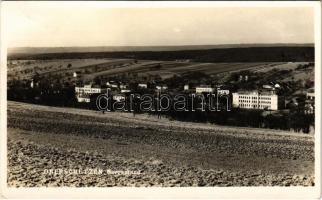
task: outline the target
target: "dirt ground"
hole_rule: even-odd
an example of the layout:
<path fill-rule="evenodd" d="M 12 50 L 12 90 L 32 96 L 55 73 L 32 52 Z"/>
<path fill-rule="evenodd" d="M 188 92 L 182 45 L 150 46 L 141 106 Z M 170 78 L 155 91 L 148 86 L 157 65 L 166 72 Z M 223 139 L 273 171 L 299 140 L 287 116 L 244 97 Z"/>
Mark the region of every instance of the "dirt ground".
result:
<path fill-rule="evenodd" d="M 171 121 L 164 118 L 160 120 L 144 114 L 134 116 L 129 113 L 102 113 L 93 111 L 69 108 L 59 108 L 12 102 L 8 102 L 8 185 L 14 187 L 53 186 L 81 186 L 85 187 L 98 186 L 245 186 L 314 186 L 314 135 L 307 135 L 275 130 L 216 126 L 217 125 Z"/>

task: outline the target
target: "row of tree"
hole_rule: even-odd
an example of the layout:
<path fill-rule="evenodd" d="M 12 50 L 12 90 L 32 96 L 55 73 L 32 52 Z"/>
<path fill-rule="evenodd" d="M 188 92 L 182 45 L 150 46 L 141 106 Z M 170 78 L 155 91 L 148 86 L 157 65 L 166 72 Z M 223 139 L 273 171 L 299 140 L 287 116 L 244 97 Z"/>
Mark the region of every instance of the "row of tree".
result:
<path fill-rule="evenodd" d="M 234 109 L 230 111 L 223 108 L 227 105 L 225 99 L 222 99 L 220 103 L 221 111 L 210 111 L 207 104 L 205 110 L 201 111 L 197 109 L 193 112 L 191 108 L 192 102 L 191 98 L 188 98 L 187 109 L 189 111 L 177 111 L 170 109 L 167 111 L 150 111 L 149 114 L 167 117 L 172 119 L 184 121 L 205 122 L 231 126 L 239 126 L 265 128 L 300 131 L 307 133 L 310 131 L 310 127 L 314 126 L 314 114 L 305 114 L 303 110 L 295 109 L 297 108 L 291 109 L 289 113 L 272 114 L 264 115 L 264 113 L 269 111 L 255 110 L 248 110 Z M 78 103 L 75 97 L 74 85 L 61 83 L 57 81 L 45 79 L 38 79 L 39 84 L 31 88 L 30 86 L 30 82 L 16 80 L 8 83 L 7 98 L 10 100 L 26 102 L 54 106 L 59 106 L 74 107 L 97 110 L 96 101 L 96 96 L 92 96 L 90 104 L 84 103 Z M 142 100 L 136 100 L 132 106 L 134 113 L 141 113 L 139 106 Z M 136 92 L 142 95 L 148 93 L 153 94 L 153 91 L 143 91 L 138 90 Z M 200 104 L 200 99 L 194 99 L 194 105 Z M 173 101 L 171 105 L 171 109 L 173 106 Z M 161 103 L 165 106 L 164 102 Z"/>
<path fill-rule="evenodd" d="M 297 47 L 293 46 L 289 46 L 266 47 L 249 47 L 245 48 L 241 47 L 229 48 L 202 49 L 198 50 L 189 50 L 167 51 L 136 51 L 102 52 L 82 52 L 60 53 L 29 54 L 10 54 L 8 57 L 9 60 L 33 60 L 60 59 L 91 58 L 127 58 L 141 60 L 190 60 L 198 62 L 269 62 L 310 61 L 308 62 L 314 61 L 314 47 L 310 46 Z"/>

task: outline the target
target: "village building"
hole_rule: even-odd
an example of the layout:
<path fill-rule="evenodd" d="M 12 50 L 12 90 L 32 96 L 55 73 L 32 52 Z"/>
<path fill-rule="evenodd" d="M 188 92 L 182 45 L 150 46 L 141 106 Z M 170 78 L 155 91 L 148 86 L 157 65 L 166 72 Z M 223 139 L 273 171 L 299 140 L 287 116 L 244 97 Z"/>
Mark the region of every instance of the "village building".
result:
<path fill-rule="evenodd" d="M 227 89 L 225 89 L 217 88 L 217 95 L 222 95 L 220 96 L 225 95 L 229 95 L 230 93 L 231 92 Z"/>
<path fill-rule="evenodd" d="M 196 93 L 200 93 L 198 94 L 203 93 L 212 93 L 216 90 L 209 85 L 199 85 L 201 86 L 197 86 L 196 89 Z"/>
<path fill-rule="evenodd" d="M 147 88 L 147 84 L 145 83 L 139 83 L 138 86 L 140 88 Z"/>
<path fill-rule="evenodd" d="M 274 90 L 275 89 L 274 86 L 270 85 L 263 85 L 262 87 L 265 89 L 269 89 Z"/>
<path fill-rule="evenodd" d="M 34 81 L 34 79 L 32 79 L 30 83 L 30 88 L 38 87 L 39 86 L 39 82 L 38 81 Z"/>
<path fill-rule="evenodd" d="M 125 96 L 124 95 L 116 94 L 114 95 L 112 96 L 114 97 L 112 97 L 114 101 L 120 102 L 125 100 Z"/>
<path fill-rule="evenodd" d="M 280 84 L 276 83 L 275 85 L 274 83 L 274 87 L 277 88 L 281 88 Z"/>
<path fill-rule="evenodd" d="M 214 88 L 213 88 L 209 85 L 201 85 L 197 87 L 196 88 L 195 92 L 200 94 L 201 93 L 212 93 L 214 92 Z"/>
<path fill-rule="evenodd" d="M 34 82 L 32 78 L 30 85 L 31 88 L 34 88 Z"/>
<path fill-rule="evenodd" d="M 125 84 L 120 84 L 119 88 L 120 86 L 120 89 L 125 89 L 129 87 Z"/>
<path fill-rule="evenodd" d="M 121 93 L 130 93 L 132 91 L 129 89 L 121 89 Z"/>
<path fill-rule="evenodd" d="M 118 84 L 114 83 L 109 85 L 111 86 L 109 87 L 114 88 L 118 88 Z"/>
<path fill-rule="evenodd" d="M 306 94 L 307 99 L 310 100 L 315 100 L 315 95 L 314 90 L 309 90 Z"/>
<path fill-rule="evenodd" d="M 305 113 L 308 114 L 314 114 L 315 112 L 315 96 L 314 89 L 309 89 L 307 93 L 306 92 L 305 108 Z"/>
<path fill-rule="evenodd" d="M 168 86 L 166 85 L 159 85 L 155 87 L 157 88 L 156 89 L 160 91 L 163 90 L 167 90 L 168 88 Z"/>
<path fill-rule="evenodd" d="M 107 91 L 107 89 L 106 88 L 102 88 L 99 86 L 94 86 L 91 84 L 87 84 L 89 85 L 85 85 L 82 87 L 75 87 L 75 94 L 78 102 L 84 102 L 89 103 L 91 95 L 96 94 L 106 93 Z"/>
<path fill-rule="evenodd" d="M 248 81 L 249 78 L 248 75 L 239 75 L 239 77 L 238 81 Z"/>
<path fill-rule="evenodd" d="M 245 109 L 249 109 L 274 110 L 278 110 L 283 106 L 283 102 L 282 98 L 278 98 L 280 97 L 272 91 L 239 91 L 241 92 L 232 93 L 233 99 L 233 107 L 241 108 Z"/>
<path fill-rule="evenodd" d="M 107 86 L 111 88 L 118 88 L 119 86 L 117 82 L 113 81 L 108 81 L 106 82 L 106 86 Z"/>
<path fill-rule="evenodd" d="M 74 71 L 73 73 L 73 77 L 76 78 L 80 76 L 81 72 L 82 71 Z"/>

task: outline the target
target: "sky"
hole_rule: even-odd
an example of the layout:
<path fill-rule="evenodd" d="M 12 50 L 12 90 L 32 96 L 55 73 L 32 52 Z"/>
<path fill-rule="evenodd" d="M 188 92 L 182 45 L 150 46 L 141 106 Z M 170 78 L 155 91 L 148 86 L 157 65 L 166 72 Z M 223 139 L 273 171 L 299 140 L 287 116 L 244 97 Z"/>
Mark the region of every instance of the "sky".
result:
<path fill-rule="evenodd" d="M 270 43 L 314 43 L 314 9 L 310 7 L 191 7 L 182 8 L 178 7 L 147 8 L 143 7 L 137 8 L 118 8 L 105 5 L 93 5 L 86 3 L 72 2 L 66 3 L 30 2 L 6 2 L 2 3 L 3 18 L 4 22 L 2 27 L 5 34 L 8 47 L 57 47 L 80 46 L 155 46 L 198 45 Z"/>

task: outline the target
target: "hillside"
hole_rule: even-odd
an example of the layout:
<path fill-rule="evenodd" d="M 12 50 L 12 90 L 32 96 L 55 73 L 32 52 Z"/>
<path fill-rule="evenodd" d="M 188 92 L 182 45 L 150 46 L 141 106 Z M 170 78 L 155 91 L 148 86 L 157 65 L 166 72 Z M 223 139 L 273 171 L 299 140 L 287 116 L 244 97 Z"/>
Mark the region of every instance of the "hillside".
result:
<path fill-rule="evenodd" d="M 214 49 L 237 48 L 263 47 L 279 47 L 283 46 L 294 47 L 313 47 L 313 44 L 280 44 L 232 44 L 210 45 L 192 45 L 170 46 L 103 46 L 81 47 L 20 47 L 8 48 L 8 55 L 20 53 L 23 54 L 33 54 L 56 53 L 60 53 L 81 52 L 111 52 L 134 51 L 169 51 L 192 50 L 201 50 Z"/>
<path fill-rule="evenodd" d="M 189 123 L 159 119 L 143 114 L 134 116 L 130 113 L 110 113 L 102 114 L 98 112 L 69 108 L 61 108 L 35 105 L 8 101 L 8 184 L 13 187 L 28 186 L 119 186 L 271 186 L 314 186 L 314 138 L 310 135 L 295 134 L 288 132 L 260 129 L 226 127 L 197 123 Z M 136 171 L 140 174 L 72 174 L 68 176 L 61 174 L 43 174 L 44 170 L 50 170 L 54 166 L 59 166 L 63 169 L 92 169 L 130 171 Z"/>
<path fill-rule="evenodd" d="M 121 51 L 109 51 L 103 48 L 99 49 L 92 48 L 86 52 L 80 51 L 80 49 L 60 49 L 62 50 L 56 49 L 54 53 L 49 53 L 52 51 L 41 51 L 34 49 L 25 49 L 25 51 L 9 51 L 8 58 L 9 60 L 22 59 L 60 59 L 91 58 L 127 58 L 145 60 L 161 60 L 165 61 L 170 60 L 174 60 L 187 59 L 196 62 L 267 62 L 314 61 L 314 47 L 310 45 L 303 46 L 299 45 L 291 46 L 286 45 L 286 46 L 260 46 L 243 47 L 245 46 L 237 47 L 221 47 L 213 48 L 212 46 L 208 46 L 209 49 L 203 49 L 199 47 L 201 49 L 189 49 L 189 46 L 184 48 L 188 50 L 176 49 L 175 47 L 166 49 L 160 47 L 152 49 L 141 47 L 141 50 L 121 48 Z"/>

